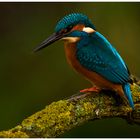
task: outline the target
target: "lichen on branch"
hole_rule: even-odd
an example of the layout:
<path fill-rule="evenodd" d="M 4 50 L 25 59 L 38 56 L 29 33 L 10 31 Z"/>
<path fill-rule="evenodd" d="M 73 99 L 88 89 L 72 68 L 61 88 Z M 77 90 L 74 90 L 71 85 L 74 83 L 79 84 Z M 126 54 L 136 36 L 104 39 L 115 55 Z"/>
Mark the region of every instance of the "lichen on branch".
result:
<path fill-rule="evenodd" d="M 51 103 L 52 104 L 48 105 L 42 110 L 38 112 L 23 120 L 21 124 L 9 130 L 0 132 L 0 137 L 3 138 L 34 138 L 32 137 L 41 138 L 48 138 L 57 137 L 69 130 L 90 120 L 106 118 L 107 117 L 119 117 L 125 119 L 130 121 L 128 122 L 140 124 L 140 87 L 137 82 L 132 85 L 131 88 L 135 105 L 135 109 L 134 111 L 128 106 L 122 103 L 121 105 L 116 105 L 116 101 L 112 95 L 111 97 L 111 91 L 102 91 L 100 94 L 96 93 L 87 93 L 80 95 L 73 96 L 68 99 L 66 99 Z"/>

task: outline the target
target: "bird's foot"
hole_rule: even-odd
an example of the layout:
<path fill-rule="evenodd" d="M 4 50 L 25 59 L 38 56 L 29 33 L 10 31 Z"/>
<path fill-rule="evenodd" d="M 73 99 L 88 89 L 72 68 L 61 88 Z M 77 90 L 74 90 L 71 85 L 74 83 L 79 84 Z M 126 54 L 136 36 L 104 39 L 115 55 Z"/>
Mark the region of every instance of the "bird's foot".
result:
<path fill-rule="evenodd" d="M 101 89 L 99 87 L 93 86 L 94 87 L 84 89 L 79 91 L 82 93 L 91 92 L 100 92 Z"/>

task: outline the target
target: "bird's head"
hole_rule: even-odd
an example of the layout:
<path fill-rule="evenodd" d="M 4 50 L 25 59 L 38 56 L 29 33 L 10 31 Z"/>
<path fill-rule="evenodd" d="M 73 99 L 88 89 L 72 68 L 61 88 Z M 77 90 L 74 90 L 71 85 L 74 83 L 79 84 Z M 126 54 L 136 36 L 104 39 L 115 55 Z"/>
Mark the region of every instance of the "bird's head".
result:
<path fill-rule="evenodd" d="M 34 50 L 35 52 L 40 50 L 48 46 L 54 42 L 61 39 L 62 40 L 67 41 L 73 43 L 71 42 L 75 42 L 79 40 L 80 36 L 80 32 L 82 32 L 91 33 L 95 31 L 95 27 L 94 26 L 87 16 L 79 13 L 74 13 L 70 14 L 61 19 L 57 24 L 55 28 L 55 33 L 54 33 L 49 37 L 45 40 Z"/>

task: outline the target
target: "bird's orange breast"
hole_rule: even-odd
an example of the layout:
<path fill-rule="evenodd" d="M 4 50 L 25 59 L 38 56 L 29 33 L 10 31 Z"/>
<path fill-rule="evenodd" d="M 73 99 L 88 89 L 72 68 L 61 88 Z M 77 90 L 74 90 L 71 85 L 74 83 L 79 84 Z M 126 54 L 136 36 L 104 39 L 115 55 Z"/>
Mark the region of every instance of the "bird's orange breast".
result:
<path fill-rule="evenodd" d="M 123 93 L 122 88 L 122 86 L 118 84 L 115 84 L 109 81 L 97 73 L 92 71 L 90 71 L 82 66 L 79 62 L 76 57 L 76 44 L 74 43 L 72 44 L 65 42 L 65 46 L 64 44 L 66 56 L 67 60 L 70 65 L 71 66 L 79 73 L 81 74 L 93 84 L 95 84 L 95 85 L 100 87 L 103 88 L 111 89 L 119 91 L 122 93 Z"/>

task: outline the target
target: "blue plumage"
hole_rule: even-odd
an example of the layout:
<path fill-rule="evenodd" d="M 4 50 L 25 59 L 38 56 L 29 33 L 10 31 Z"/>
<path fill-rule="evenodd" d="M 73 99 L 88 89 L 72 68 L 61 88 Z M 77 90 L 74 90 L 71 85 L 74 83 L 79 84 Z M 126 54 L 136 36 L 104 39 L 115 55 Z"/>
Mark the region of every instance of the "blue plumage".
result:
<path fill-rule="evenodd" d="M 112 47 L 112 46 L 100 33 L 96 32 L 91 35 L 91 36 L 87 38 L 88 37 L 82 39 L 77 46 L 77 47 L 81 48 L 77 50 L 77 58 L 82 65 L 90 70 L 94 71 L 100 74 L 106 78 L 107 79 L 114 83 L 118 83 L 123 84 L 129 81 L 130 80 L 129 76 L 128 71 L 124 62 L 118 53 L 115 48 Z M 84 45 L 85 41 L 86 43 L 85 48 Z M 81 43 L 83 47 L 80 47 L 79 46 L 79 45 L 81 46 Z"/>
<path fill-rule="evenodd" d="M 87 16 L 79 13 L 73 13 L 71 14 L 66 16 L 60 20 L 56 26 L 55 31 L 55 33 L 53 34 L 36 48 L 35 51 L 41 50 L 43 48 L 49 45 L 58 40 L 63 39 L 65 40 L 66 48 L 69 61 L 75 68 L 79 73 L 81 68 L 81 73 L 86 77 L 90 79 L 92 76 L 92 82 L 94 83 L 96 79 L 98 82 L 102 82 L 102 84 L 110 84 L 109 88 L 116 88 L 116 84 L 119 89 L 122 96 L 123 94 L 123 90 L 125 95 L 128 100 L 131 107 L 134 108 L 134 105 L 131 93 L 129 82 L 131 81 L 128 68 L 127 67 L 125 63 L 117 51 L 103 35 L 96 31 L 95 27 Z M 96 77 L 104 81 L 105 82 L 99 81 L 95 78 L 95 77 L 96 74 Z M 79 61 L 77 65 L 77 60 Z M 86 30 L 83 29 L 88 29 Z M 88 31 L 90 30 L 91 32 Z M 76 41 L 74 42 L 71 41 Z M 76 51 L 73 50 L 75 49 Z"/>
<path fill-rule="evenodd" d="M 56 24 L 55 32 L 58 32 L 62 30 L 62 29 L 66 29 L 67 27 L 76 25 L 77 24 L 83 24 L 87 26 L 87 27 L 91 27 L 91 28 L 95 29 L 95 27 L 92 23 L 87 16 L 79 13 L 74 13 L 69 15 L 68 15 L 63 18 L 63 19 L 59 21 L 57 25 Z"/>
<path fill-rule="evenodd" d="M 130 87 L 128 83 L 130 80 L 130 78 L 128 70 L 126 65 L 121 57 L 114 47 L 112 47 L 112 46 L 105 37 L 98 32 L 95 32 L 88 36 L 81 34 L 82 39 L 81 39 L 77 45 L 77 52 L 76 54 L 77 58 L 81 64 L 82 65 L 89 70 L 92 71 L 96 72 L 108 80 L 114 83 L 123 85 L 124 92 L 132 108 L 134 107 L 134 106 L 131 94 Z"/>
<path fill-rule="evenodd" d="M 126 96 L 129 102 L 130 106 L 134 109 L 134 105 L 133 100 L 131 94 L 130 86 L 129 83 L 127 83 L 123 85 L 123 89 Z"/>

